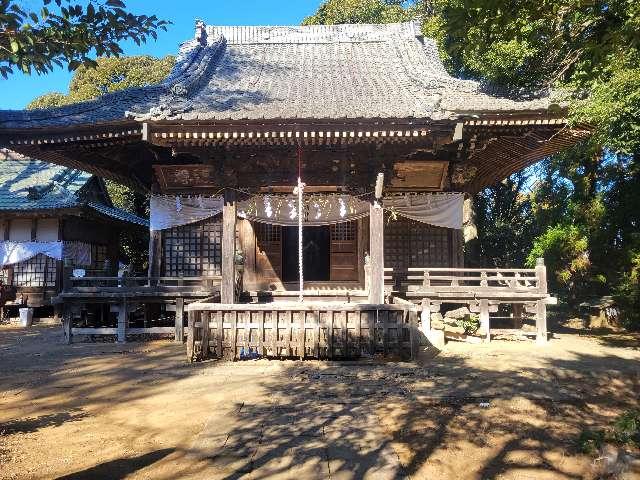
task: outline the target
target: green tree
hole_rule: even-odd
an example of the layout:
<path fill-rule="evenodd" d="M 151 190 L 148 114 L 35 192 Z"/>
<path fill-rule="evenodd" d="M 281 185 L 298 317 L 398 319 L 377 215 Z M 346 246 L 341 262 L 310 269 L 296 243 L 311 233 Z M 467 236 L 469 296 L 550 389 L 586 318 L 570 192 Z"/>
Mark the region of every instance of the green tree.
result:
<path fill-rule="evenodd" d="M 69 104 L 96 98 L 104 94 L 128 88 L 145 86 L 160 82 L 168 75 L 175 62 L 175 57 L 169 56 L 159 59 L 149 56 L 132 56 L 124 57 L 98 58 L 93 66 L 80 66 L 75 72 L 69 84 L 69 93 L 65 95 L 57 92 L 48 93 L 36 98 L 27 105 L 27 109 L 47 108 Z"/>
<path fill-rule="evenodd" d="M 553 97 L 568 103 L 571 123 L 592 125 L 595 134 L 591 140 L 570 150 L 546 159 L 523 175 L 534 174 L 524 183 L 520 173 L 482 192 L 475 197 L 479 239 L 468 247 L 468 261 L 509 264 L 546 255 L 554 288 L 575 302 L 591 294 L 616 293 L 626 315 L 640 325 L 640 290 L 639 282 L 640 234 L 640 25 L 640 2 L 633 0 L 541 0 L 537 2 L 504 0 L 419 0 L 415 2 L 389 2 L 370 0 L 327 0 L 305 24 L 398 21 L 419 15 L 423 22 L 423 33 L 438 43 L 441 57 L 452 75 L 490 83 L 515 96 L 526 97 L 551 91 Z"/>
<path fill-rule="evenodd" d="M 475 222 L 477 229 L 478 238 L 469 242 L 466 246 L 466 265 L 477 267 L 521 267 L 524 263 L 530 250 L 533 239 L 538 233 L 537 225 L 533 213 L 533 205 L 531 196 L 527 192 L 527 186 L 533 179 L 533 171 L 529 169 L 513 175 L 494 186 L 484 190 L 474 198 Z"/>
<path fill-rule="evenodd" d="M 36 98 L 26 107 L 30 109 L 55 107 L 96 98 L 103 94 L 133 87 L 139 87 L 160 82 L 168 75 L 175 62 L 175 57 L 170 56 L 160 59 L 148 56 L 134 56 L 130 57 L 104 58 L 97 59 L 95 66 L 81 66 L 75 71 L 69 86 L 69 94 L 49 93 Z M 115 206 L 122 209 L 143 217 L 148 217 L 148 200 L 147 196 L 110 180 L 106 182 L 109 194 Z M 137 271 L 144 271 L 147 259 L 148 237 L 124 230 L 121 240 L 121 257 L 133 265 Z"/>
<path fill-rule="evenodd" d="M 619 292 L 622 303 L 633 304 L 633 291 L 638 299 L 636 258 L 640 207 L 638 169 L 640 141 L 640 37 L 637 32 L 640 25 L 640 3 L 627 0 L 618 1 L 546 0 L 531 2 L 500 0 L 488 2 L 473 0 L 425 0 L 423 4 L 425 34 L 438 40 L 444 62 L 453 74 L 489 81 L 516 95 L 552 89 L 558 97 L 569 103 L 571 122 L 591 124 L 595 130 L 590 142 L 544 160 L 538 171 L 539 178 L 531 195 L 532 211 L 540 233 L 532 244 L 529 260 L 545 255 L 560 292 L 575 300 L 593 294 Z M 501 227 L 517 233 L 521 219 L 516 216 Z M 493 214 L 490 210 L 476 210 L 489 221 Z M 495 194 L 496 186 L 477 198 Z M 506 242 L 505 257 L 514 254 Z M 490 232 L 499 230 L 486 221 Z"/>
<path fill-rule="evenodd" d="M 359 23 L 387 23 L 405 21 L 411 19 L 412 11 L 408 8 L 412 3 L 405 0 L 325 0 L 320 6 L 315 14 L 305 18 L 302 25 L 340 24 Z"/>
<path fill-rule="evenodd" d="M 99 57 L 119 56 L 123 53 L 119 43 L 126 40 L 132 40 L 138 44 L 148 41 L 148 37 L 157 38 L 157 30 L 166 30 L 168 22 L 159 19 L 154 15 L 135 15 L 127 11 L 125 3 L 120 0 L 109 0 L 103 1 L 89 0 L 83 5 L 73 4 L 68 0 L 42 0 L 39 7 L 27 6 L 23 2 L 15 0 L 0 0 L 0 74 L 6 78 L 17 69 L 29 74 L 33 71 L 40 74 L 52 71 L 54 67 L 66 64 L 71 71 L 82 65 L 94 65 L 96 61 L 89 57 L 94 52 Z"/>

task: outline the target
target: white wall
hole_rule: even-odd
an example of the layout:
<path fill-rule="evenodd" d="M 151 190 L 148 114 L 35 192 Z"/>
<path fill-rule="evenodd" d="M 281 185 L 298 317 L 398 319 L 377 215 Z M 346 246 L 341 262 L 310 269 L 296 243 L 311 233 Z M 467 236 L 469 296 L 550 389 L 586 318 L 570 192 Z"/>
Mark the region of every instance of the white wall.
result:
<path fill-rule="evenodd" d="M 14 241 L 31 241 L 31 235 L 32 219 L 12 219 L 10 223 L 10 227 L 9 240 Z"/>
<path fill-rule="evenodd" d="M 43 242 L 55 241 L 59 240 L 58 235 L 58 219 L 54 218 L 48 219 L 37 219 L 36 241 Z"/>

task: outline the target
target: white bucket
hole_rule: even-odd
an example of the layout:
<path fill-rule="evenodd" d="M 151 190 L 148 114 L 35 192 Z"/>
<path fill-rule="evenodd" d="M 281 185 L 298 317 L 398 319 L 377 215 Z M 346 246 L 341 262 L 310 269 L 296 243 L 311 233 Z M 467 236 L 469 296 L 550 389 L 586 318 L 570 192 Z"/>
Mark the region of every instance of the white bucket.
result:
<path fill-rule="evenodd" d="M 33 308 L 20 308 L 19 310 L 20 324 L 23 327 L 28 327 L 32 326 L 33 318 Z"/>

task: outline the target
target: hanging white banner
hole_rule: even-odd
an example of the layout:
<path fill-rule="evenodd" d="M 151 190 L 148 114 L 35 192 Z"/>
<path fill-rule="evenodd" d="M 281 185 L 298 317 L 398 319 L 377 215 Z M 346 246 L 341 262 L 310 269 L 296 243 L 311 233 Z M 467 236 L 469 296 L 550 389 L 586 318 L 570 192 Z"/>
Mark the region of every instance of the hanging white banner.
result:
<path fill-rule="evenodd" d="M 382 202 L 385 210 L 420 222 L 442 227 L 456 229 L 462 228 L 464 193 L 426 193 L 424 194 L 403 194 L 384 197 Z M 167 196 L 153 195 L 150 204 L 150 230 L 160 230 L 197 222 L 214 216 L 222 212 L 223 197 L 201 197 Z M 303 226 L 314 226 L 329 225 L 363 218 L 369 215 L 369 202 L 349 195 L 316 193 L 303 196 Z M 252 221 L 283 226 L 298 226 L 298 198 L 294 195 L 274 195 L 262 194 L 253 196 L 237 203 L 238 216 Z"/>
<path fill-rule="evenodd" d="M 406 194 L 395 196 L 383 197 L 383 207 L 387 210 L 416 221 L 436 226 L 454 229 L 461 229 L 463 226 L 463 215 L 464 193 L 430 193 L 428 194 Z"/>
<path fill-rule="evenodd" d="M 305 194 L 302 199 L 303 207 L 302 221 L 304 226 L 314 226 L 329 225 L 358 219 L 367 216 L 369 212 L 369 203 L 349 195 L 329 194 Z M 238 203 L 238 216 L 252 221 L 284 226 L 298 226 L 298 200 L 297 195 L 257 195 Z"/>
<path fill-rule="evenodd" d="M 63 242 L 59 241 L 47 242 L 26 242 L 2 241 L 0 244 L 0 267 L 16 264 L 30 259 L 40 254 L 42 254 L 57 260 L 62 260 L 63 250 Z"/>
<path fill-rule="evenodd" d="M 223 203 L 223 197 L 207 197 L 199 196 L 195 197 L 175 196 L 153 195 L 150 200 L 150 230 L 161 230 L 197 222 L 201 221 L 216 215 L 222 211 Z"/>

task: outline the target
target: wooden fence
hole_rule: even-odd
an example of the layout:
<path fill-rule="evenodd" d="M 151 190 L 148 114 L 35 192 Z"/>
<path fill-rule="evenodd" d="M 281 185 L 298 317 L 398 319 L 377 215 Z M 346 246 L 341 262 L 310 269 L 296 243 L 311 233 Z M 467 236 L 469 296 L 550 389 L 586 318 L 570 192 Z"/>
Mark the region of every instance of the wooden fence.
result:
<path fill-rule="evenodd" d="M 221 276 L 193 277 L 104 277 L 99 276 L 93 277 L 81 277 L 65 276 L 64 291 L 68 292 L 87 293 L 98 292 L 102 293 L 117 292 L 122 292 L 128 290 L 135 292 L 138 291 L 161 290 L 175 291 L 199 289 L 210 289 L 217 287 L 218 291 L 221 281 Z"/>
<path fill-rule="evenodd" d="M 417 329 L 417 307 L 413 305 L 377 305 L 317 302 L 313 303 L 231 304 L 196 303 L 188 305 L 187 356 L 189 361 L 210 358 L 223 358 L 228 359 L 266 357 L 288 357 L 324 359 L 345 359 L 378 354 L 406 359 L 415 359 L 418 344 Z"/>
<path fill-rule="evenodd" d="M 556 304 L 556 299 L 550 296 L 547 289 L 546 270 L 543 259 L 538 259 L 535 269 L 524 269 L 504 268 L 496 269 L 474 268 L 408 268 L 409 273 L 406 278 L 405 294 L 407 298 L 421 302 L 421 330 L 428 339 L 431 332 L 430 314 L 440 312 L 442 304 L 466 304 L 471 312 L 479 314 L 479 320 L 487 342 L 491 339 L 491 330 L 490 313 L 496 313 L 500 304 L 510 304 L 513 312 L 515 330 L 522 330 L 522 320 L 523 312 L 535 314 L 537 342 L 545 343 L 548 337 L 546 308 L 547 304 Z"/>
<path fill-rule="evenodd" d="M 407 292 L 418 291 L 422 293 L 472 293 L 477 296 L 490 295 L 494 294 L 498 295 L 522 293 L 527 294 L 547 294 L 546 271 L 543 264 L 533 269 L 523 269 L 503 268 L 499 269 L 471 268 L 408 268 L 409 274 L 407 278 Z"/>

